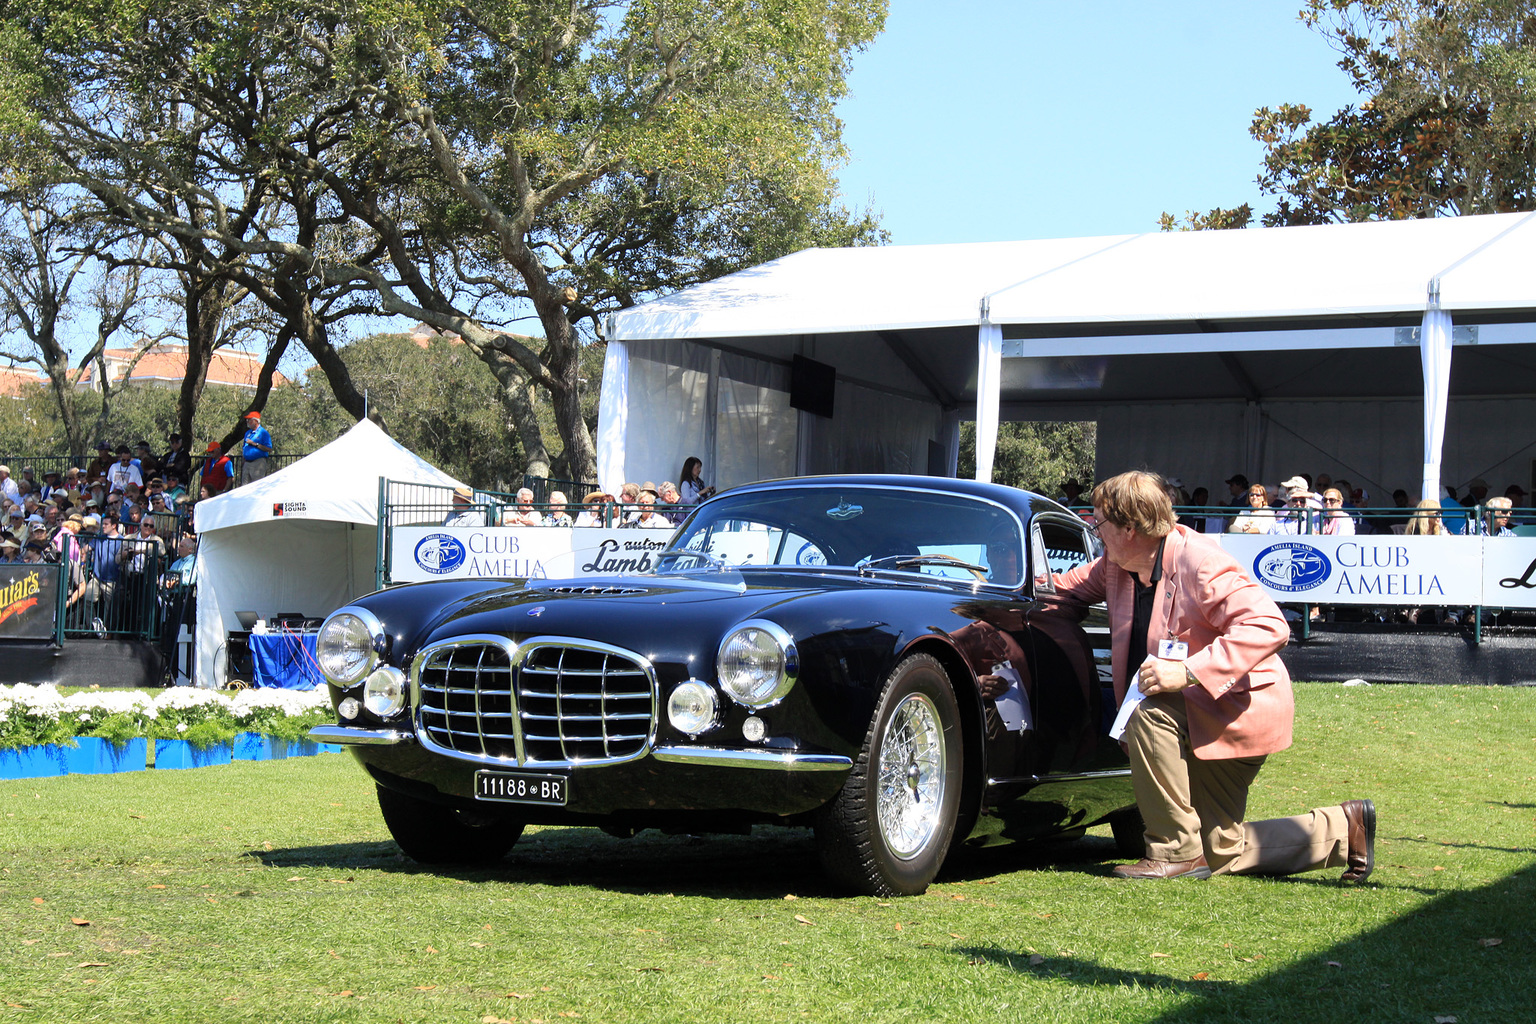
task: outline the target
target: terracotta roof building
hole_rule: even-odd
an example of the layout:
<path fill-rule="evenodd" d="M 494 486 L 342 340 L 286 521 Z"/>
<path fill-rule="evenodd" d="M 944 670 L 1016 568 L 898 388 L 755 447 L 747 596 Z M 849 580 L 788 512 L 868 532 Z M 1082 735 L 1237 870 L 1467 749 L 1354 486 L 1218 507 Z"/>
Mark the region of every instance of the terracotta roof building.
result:
<path fill-rule="evenodd" d="M 41 384 L 46 382 L 46 378 L 37 372 L 12 365 L 13 366 L 0 366 L 0 396 L 17 398 L 21 396 L 23 387 L 29 384 Z"/>
<path fill-rule="evenodd" d="M 135 365 L 132 360 L 136 351 L 129 349 L 107 349 L 103 354 L 108 379 L 115 384 L 124 382 L 174 388 L 179 388 L 186 374 L 187 350 L 185 345 L 161 344 L 148 349 Z M 213 353 L 205 382 L 210 386 L 226 386 L 254 393 L 264 358 L 236 349 L 223 347 Z M 81 376 L 80 387 L 96 387 L 94 365 Z M 282 374 L 273 372 L 273 387 L 288 382 Z"/>

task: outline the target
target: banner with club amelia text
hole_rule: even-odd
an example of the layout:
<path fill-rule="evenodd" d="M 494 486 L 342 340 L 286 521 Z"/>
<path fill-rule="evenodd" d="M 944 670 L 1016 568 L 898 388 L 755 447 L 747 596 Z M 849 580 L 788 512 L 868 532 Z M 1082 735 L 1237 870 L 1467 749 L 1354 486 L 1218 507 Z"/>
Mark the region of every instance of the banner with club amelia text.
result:
<path fill-rule="evenodd" d="M 447 579 L 484 578 L 560 579 L 587 576 L 651 572 L 655 567 L 656 554 L 665 549 L 673 531 L 624 528 L 462 527 L 404 526 L 391 529 L 390 548 L 390 580 L 397 583 Z"/>
<path fill-rule="evenodd" d="M 36 563 L 0 564 L 0 639 L 35 639 L 48 640 L 54 638 L 60 568 L 56 564 Z"/>
<path fill-rule="evenodd" d="M 1277 603 L 1383 606 L 1475 606 L 1536 608 L 1536 537 L 1409 537 L 1386 534 L 1355 536 L 1226 534 L 1218 540 Z M 390 537 L 390 580 L 397 583 L 447 579 L 556 579 L 651 572 L 671 537 L 669 531 L 605 528 L 480 527 L 395 526 Z M 742 560 L 762 561 L 762 554 Z"/>
<path fill-rule="evenodd" d="M 1278 603 L 1386 606 L 1475 606 L 1536 608 L 1536 538 L 1500 537 L 1366 535 L 1345 537 L 1314 535 L 1256 535 L 1226 534 L 1219 542 Z"/>

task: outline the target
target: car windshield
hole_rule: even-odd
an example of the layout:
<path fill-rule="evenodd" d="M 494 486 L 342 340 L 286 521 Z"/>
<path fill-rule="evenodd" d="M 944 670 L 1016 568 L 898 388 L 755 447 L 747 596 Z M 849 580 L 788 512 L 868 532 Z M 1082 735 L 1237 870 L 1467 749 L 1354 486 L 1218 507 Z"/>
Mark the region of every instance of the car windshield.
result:
<path fill-rule="evenodd" d="M 965 495 L 896 487 L 787 486 L 780 492 L 758 491 L 724 496 L 699 509 L 673 543 L 671 557 L 663 556 L 662 563 L 670 571 L 706 571 L 723 566 L 769 565 L 809 567 L 844 567 L 865 572 L 899 571 L 1016 587 L 1022 580 L 1022 545 L 1018 518 L 1003 506 Z"/>

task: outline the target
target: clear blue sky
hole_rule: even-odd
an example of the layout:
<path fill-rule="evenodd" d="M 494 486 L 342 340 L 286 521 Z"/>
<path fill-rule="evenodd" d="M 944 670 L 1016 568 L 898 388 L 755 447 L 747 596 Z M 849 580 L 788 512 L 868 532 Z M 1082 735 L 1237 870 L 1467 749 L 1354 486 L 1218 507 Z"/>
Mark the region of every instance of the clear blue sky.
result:
<path fill-rule="evenodd" d="M 1325 118 L 1356 99 L 1328 43 L 1296 21 L 1302 0 L 1174 0 L 1170 3 L 1085 0 L 891 0 L 885 32 L 854 60 L 849 96 L 839 106 L 851 159 L 840 175 L 845 203 L 874 206 L 896 244 L 1023 239 L 1156 231 L 1158 215 L 1252 202 L 1260 212 L 1272 208 L 1254 185 L 1263 151 L 1246 131 L 1256 108 L 1300 101 Z"/>

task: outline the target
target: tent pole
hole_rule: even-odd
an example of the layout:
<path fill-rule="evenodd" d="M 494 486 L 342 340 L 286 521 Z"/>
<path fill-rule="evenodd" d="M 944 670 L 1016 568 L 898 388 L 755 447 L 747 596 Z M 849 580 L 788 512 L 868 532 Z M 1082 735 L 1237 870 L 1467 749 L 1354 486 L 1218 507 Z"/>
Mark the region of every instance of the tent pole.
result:
<path fill-rule="evenodd" d="M 1423 469 L 1421 483 L 1421 498 L 1438 502 L 1442 495 L 1442 454 L 1448 399 L 1453 327 L 1450 315 L 1441 308 L 1441 281 L 1437 275 L 1428 284 L 1428 300 L 1419 335 L 1424 386 L 1423 433 Z"/>
<path fill-rule="evenodd" d="M 989 301 L 983 297 L 978 335 L 977 407 L 976 418 L 976 459 L 975 480 L 991 483 L 1000 415 L 1001 328 L 989 322 Z"/>

